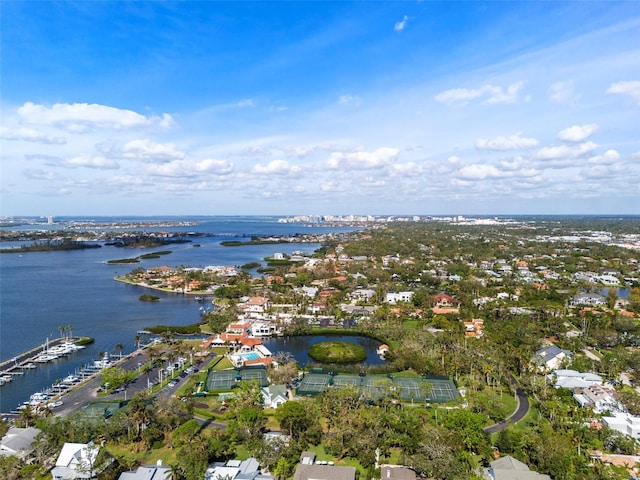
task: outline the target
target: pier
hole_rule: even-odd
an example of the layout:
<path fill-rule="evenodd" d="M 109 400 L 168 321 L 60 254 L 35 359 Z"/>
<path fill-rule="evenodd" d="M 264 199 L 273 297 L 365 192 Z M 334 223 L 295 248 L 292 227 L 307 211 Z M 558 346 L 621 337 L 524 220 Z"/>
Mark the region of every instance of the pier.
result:
<path fill-rule="evenodd" d="M 52 348 L 68 341 L 74 342 L 79 340 L 79 337 L 71 338 L 62 337 L 51 340 L 48 340 L 44 343 L 35 347 L 12 358 L 4 361 L 0 363 L 0 376 L 11 375 L 22 375 L 24 369 L 32 368 L 31 365 L 36 357 L 48 348 Z"/>

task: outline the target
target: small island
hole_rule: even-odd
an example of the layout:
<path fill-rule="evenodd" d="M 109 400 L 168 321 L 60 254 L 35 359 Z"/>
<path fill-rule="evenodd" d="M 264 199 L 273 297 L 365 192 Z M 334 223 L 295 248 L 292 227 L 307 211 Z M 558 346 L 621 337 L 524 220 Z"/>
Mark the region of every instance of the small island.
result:
<path fill-rule="evenodd" d="M 160 300 L 160 297 L 154 295 L 148 294 L 142 294 L 144 295 L 140 295 L 139 300 L 141 301 L 152 302 L 156 302 Z"/>
<path fill-rule="evenodd" d="M 341 364 L 363 362 L 367 356 L 365 349 L 361 346 L 347 341 L 326 341 L 311 346 L 308 353 L 311 358 L 316 362 L 328 364 L 334 363 Z"/>

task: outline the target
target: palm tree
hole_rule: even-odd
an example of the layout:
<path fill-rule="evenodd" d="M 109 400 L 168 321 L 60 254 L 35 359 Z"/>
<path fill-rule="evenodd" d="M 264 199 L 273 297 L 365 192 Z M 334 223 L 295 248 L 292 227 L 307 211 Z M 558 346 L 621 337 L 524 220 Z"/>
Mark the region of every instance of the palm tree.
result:
<path fill-rule="evenodd" d="M 60 338 L 64 337 L 63 336 L 63 332 L 65 331 L 65 327 L 63 326 L 58 326 L 58 330 L 60 331 Z"/>
<path fill-rule="evenodd" d="M 124 348 L 122 343 L 117 343 L 115 347 L 119 354 L 119 359 L 123 358 L 122 357 L 122 352 L 123 348 Z"/>
<path fill-rule="evenodd" d="M 70 324 L 66 326 L 66 330 L 68 331 L 69 335 L 69 339 L 73 338 L 72 334 L 73 330 L 73 326 Z"/>
<path fill-rule="evenodd" d="M 140 334 L 136 334 L 134 339 L 136 346 L 136 347 L 139 351 L 140 347 L 141 336 Z"/>

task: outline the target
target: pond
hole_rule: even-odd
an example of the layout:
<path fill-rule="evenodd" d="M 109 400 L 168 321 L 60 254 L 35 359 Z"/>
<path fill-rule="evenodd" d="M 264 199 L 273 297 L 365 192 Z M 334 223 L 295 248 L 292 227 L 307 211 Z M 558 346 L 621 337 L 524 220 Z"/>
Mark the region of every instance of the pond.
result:
<path fill-rule="evenodd" d="M 264 338 L 263 343 L 273 354 L 280 352 L 286 352 L 290 353 L 301 367 L 314 363 L 308 353 L 310 346 L 320 342 L 340 340 L 354 343 L 364 348 L 367 354 L 367 358 L 363 363 L 367 365 L 381 365 L 386 362 L 377 355 L 377 348 L 381 345 L 380 341 L 373 339 L 356 335 L 320 335 L 316 336 L 307 335 L 303 336 L 291 336 Z"/>

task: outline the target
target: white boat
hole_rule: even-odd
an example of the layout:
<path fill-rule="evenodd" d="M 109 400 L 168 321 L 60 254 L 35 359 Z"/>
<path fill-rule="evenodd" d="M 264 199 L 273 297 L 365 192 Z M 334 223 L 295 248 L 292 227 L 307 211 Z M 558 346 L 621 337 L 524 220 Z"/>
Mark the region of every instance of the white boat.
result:
<path fill-rule="evenodd" d="M 21 365 L 20 368 L 25 369 L 36 369 L 37 367 L 38 366 L 34 363 L 26 363 L 28 364 Z"/>

